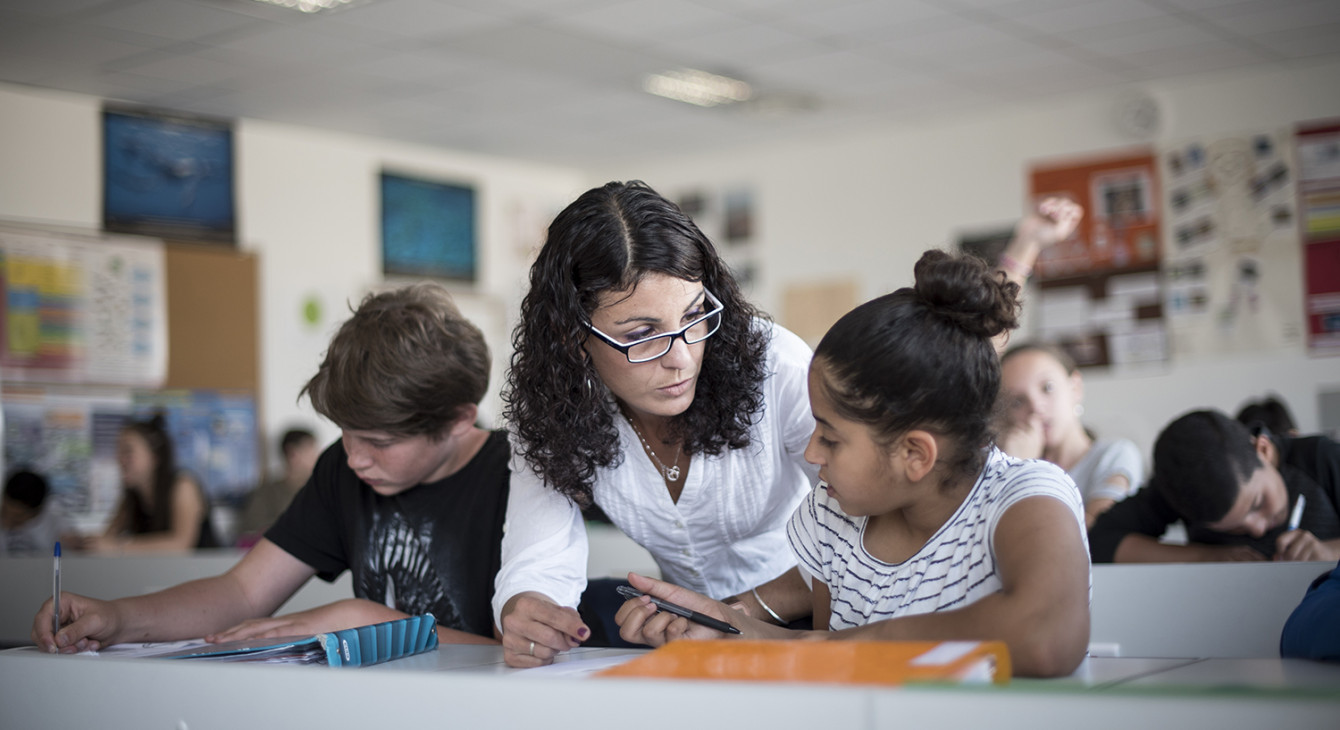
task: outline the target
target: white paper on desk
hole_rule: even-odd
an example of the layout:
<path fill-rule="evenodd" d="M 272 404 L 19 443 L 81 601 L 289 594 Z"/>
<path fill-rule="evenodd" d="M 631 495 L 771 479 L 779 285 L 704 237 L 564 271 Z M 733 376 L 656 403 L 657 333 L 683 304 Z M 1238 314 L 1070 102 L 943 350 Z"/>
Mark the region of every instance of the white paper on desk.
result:
<path fill-rule="evenodd" d="M 167 642 L 125 643 L 108 646 L 96 651 L 79 652 L 82 655 L 136 658 L 153 657 L 178 651 L 208 646 L 202 639 Z"/>
<path fill-rule="evenodd" d="M 554 663 L 549 665 L 525 670 L 514 673 L 520 676 L 562 676 L 572 678 L 586 677 L 608 668 L 620 665 L 640 656 L 637 652 L 625 655 L 587 659 L 578 659 Z"/>

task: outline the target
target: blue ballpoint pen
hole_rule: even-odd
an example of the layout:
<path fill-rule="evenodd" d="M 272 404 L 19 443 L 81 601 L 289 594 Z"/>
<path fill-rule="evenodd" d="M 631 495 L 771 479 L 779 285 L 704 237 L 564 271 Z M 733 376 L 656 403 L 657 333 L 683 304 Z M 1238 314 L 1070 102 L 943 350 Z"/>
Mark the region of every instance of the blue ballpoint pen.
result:
<path fill-rule="evenodd" d="M 61 548 L 60 542 L 56 541 L 54 546 L 53 567 L 53 602 L 52 624 L 53 642 L 56 633 L 60 630 L 60 604 L 61 582 L 60 568 Z"/>

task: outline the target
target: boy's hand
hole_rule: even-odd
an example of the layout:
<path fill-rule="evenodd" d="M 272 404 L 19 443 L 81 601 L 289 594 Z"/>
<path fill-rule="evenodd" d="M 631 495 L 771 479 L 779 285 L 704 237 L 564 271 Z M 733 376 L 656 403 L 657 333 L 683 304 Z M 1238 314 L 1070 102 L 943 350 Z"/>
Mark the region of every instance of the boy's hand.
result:
<path fill-rule="evenodd" d="M 42 605 L 34 619 L 30 637 L 38 648 L 49 653 L 71 654 L 86 651 L 95 651 L 104 646 L 112 644 L 120 625 L 120 617 L 112 603 L 62 591 L 61 598 L 60 632 L 52 636 L 52 602 L 48 598 Z"/>
<path fill-rule="evenodd" d="M 1333 561 L 1340 560 L 1339 550 L 1319 539 L 1309 531 L 1299 529 L 1282 533 L 1277 539 L 1274 561 Z"/>

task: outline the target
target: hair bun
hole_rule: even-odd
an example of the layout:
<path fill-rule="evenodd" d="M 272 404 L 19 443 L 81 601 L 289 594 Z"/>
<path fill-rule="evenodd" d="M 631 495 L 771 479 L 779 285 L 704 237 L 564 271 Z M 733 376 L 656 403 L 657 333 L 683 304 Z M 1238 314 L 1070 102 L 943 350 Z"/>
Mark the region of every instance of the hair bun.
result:
<path fill-rule="evenodd" d="M 983 260 L 973 256 L 957 256 L 935 249 L 925 252 L 914 267 L 916 296 L 928 305 L 935 313 L 971 334 L 989 338 L 1018 326 L 1019 300 L 1019 285 L 1006 280 L 1003 274 L 991 270 Z"/>

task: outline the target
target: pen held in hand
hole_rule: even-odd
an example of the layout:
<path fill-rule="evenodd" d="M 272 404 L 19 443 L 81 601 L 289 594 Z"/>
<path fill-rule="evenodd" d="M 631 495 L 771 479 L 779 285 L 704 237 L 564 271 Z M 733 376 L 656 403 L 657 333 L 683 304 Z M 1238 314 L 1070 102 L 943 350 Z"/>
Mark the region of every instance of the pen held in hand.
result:
<path fill-rule="evenodd" d="M 691 621 L 724 633 L 737 634 L 742 633 L 739 629 L 723 621 L 652 596 L 648 596 L 653 605 L 659 609 L 685 618 Z M 616 589 L 618 593 L 626 598 L 634 598 L 646 595 L 630 586 L 620 586 Z"/>
<path fill-rule="evenodd" d="M 53 557 L 53 595 L 52 602 L 53 606 L 52 621 L 52 627 L 53 641 L 55 635 L 60 629 L 60 604 L 61 582 L 60 568 L 61 548 L 60 542 L 56 541 L 54 546 Z"/>
<path fill-rule="evenodd" d="M 1288 524 L 1288 530 L 1293 531 L 1299 529 L 1306 501 L 1304 496 L 1301 493 L 1297 498 L 1295 505 L 1291 513 Z"/>

